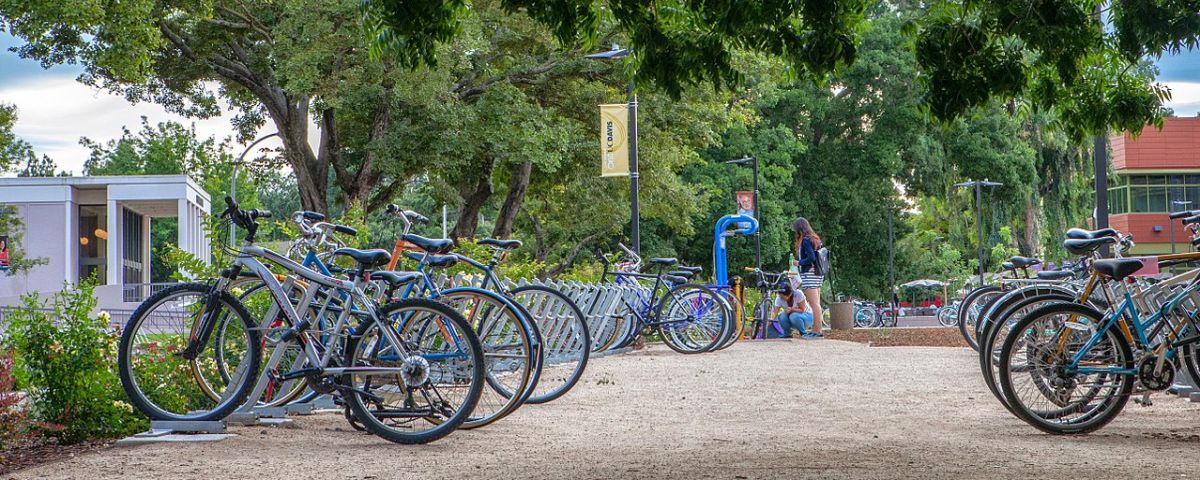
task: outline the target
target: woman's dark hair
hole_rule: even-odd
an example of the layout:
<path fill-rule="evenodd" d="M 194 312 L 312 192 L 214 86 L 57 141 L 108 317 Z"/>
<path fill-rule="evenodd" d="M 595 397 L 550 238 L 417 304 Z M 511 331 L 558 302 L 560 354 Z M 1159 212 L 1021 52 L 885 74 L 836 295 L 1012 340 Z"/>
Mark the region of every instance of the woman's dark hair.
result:
<path fill-rule="evenodd" d="M 794 248 L 799 249 L 803 239 L 808 238 L 813 244 L 814 249 L 819 249 L 822 245 L 822 241 L 820 237 L 812 228 L 808 220 L 803 217 L 798 217 L 793 221 L 794 241 Z"/>

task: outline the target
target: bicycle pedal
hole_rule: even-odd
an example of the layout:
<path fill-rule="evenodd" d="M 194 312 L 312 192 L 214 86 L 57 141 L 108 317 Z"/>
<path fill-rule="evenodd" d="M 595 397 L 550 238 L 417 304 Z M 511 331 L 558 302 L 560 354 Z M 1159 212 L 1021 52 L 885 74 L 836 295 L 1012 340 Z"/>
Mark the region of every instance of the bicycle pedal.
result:
<path fill-rule="evenodd" d="M 1135 397 L 1134 400 L 1135 403 L 1144 407 L 1149 407 L 1153 406 L 1153 402 L 1149 393 L 1145 393 L 1139 397 Z"/>

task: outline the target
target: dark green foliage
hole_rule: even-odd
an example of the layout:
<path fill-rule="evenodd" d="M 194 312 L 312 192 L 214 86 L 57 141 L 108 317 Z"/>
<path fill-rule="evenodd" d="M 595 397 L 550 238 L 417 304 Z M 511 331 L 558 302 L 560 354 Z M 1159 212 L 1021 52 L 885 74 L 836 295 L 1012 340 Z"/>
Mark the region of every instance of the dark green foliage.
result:
<path fill-rule="evenodd" d="M 108 438 L 131 434 L 147 427 L 146 422 L 127 402 L 116 371 L 116 364 L 118 336 L 109 324 L 107 314 L 93 314 L 96 304 L 93 281 L 84 281 L 77 287 L 68 284 L 45 303 L 35 293 L 25 296 L 20 307 L 6 315 L 8 340 L 15 355 L 19 378 L 31 398 L 30 416 L 37 421 L 59 426 L 46 434 L 66 444 L 101 438 Z"/>

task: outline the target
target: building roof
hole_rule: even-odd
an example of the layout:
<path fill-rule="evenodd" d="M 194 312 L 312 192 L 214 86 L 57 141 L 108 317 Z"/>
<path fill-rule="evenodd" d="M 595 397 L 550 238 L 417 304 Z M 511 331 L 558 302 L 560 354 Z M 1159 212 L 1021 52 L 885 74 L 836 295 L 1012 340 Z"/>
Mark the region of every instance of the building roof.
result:
<path fill-rule="evenodd" d="M 211 203 L 208 193 L 197 183 L 186 175 L 173 175 L 86 176 L 74 177 L 16 177 L 0 178 L 0 202 L 7 203 L 47 202 L 71 201 L 74 196 L 70 192 L 106 191 L 108 200 L 131 201 L 187 199 L 206 210 Z"/>

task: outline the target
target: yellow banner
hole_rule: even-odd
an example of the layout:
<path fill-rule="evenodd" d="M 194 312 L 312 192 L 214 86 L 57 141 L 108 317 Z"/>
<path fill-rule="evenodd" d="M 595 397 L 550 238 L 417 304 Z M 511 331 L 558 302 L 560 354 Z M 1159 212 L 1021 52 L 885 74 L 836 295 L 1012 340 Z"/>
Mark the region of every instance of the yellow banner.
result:
<path fill-rule="evenodd" d="M 629 137 L 627 127 L 629 115 L 627 104 L 608 104 L 600 106 L 600 118 L 601 173 L 601 177 L 629 176 Z"/>

